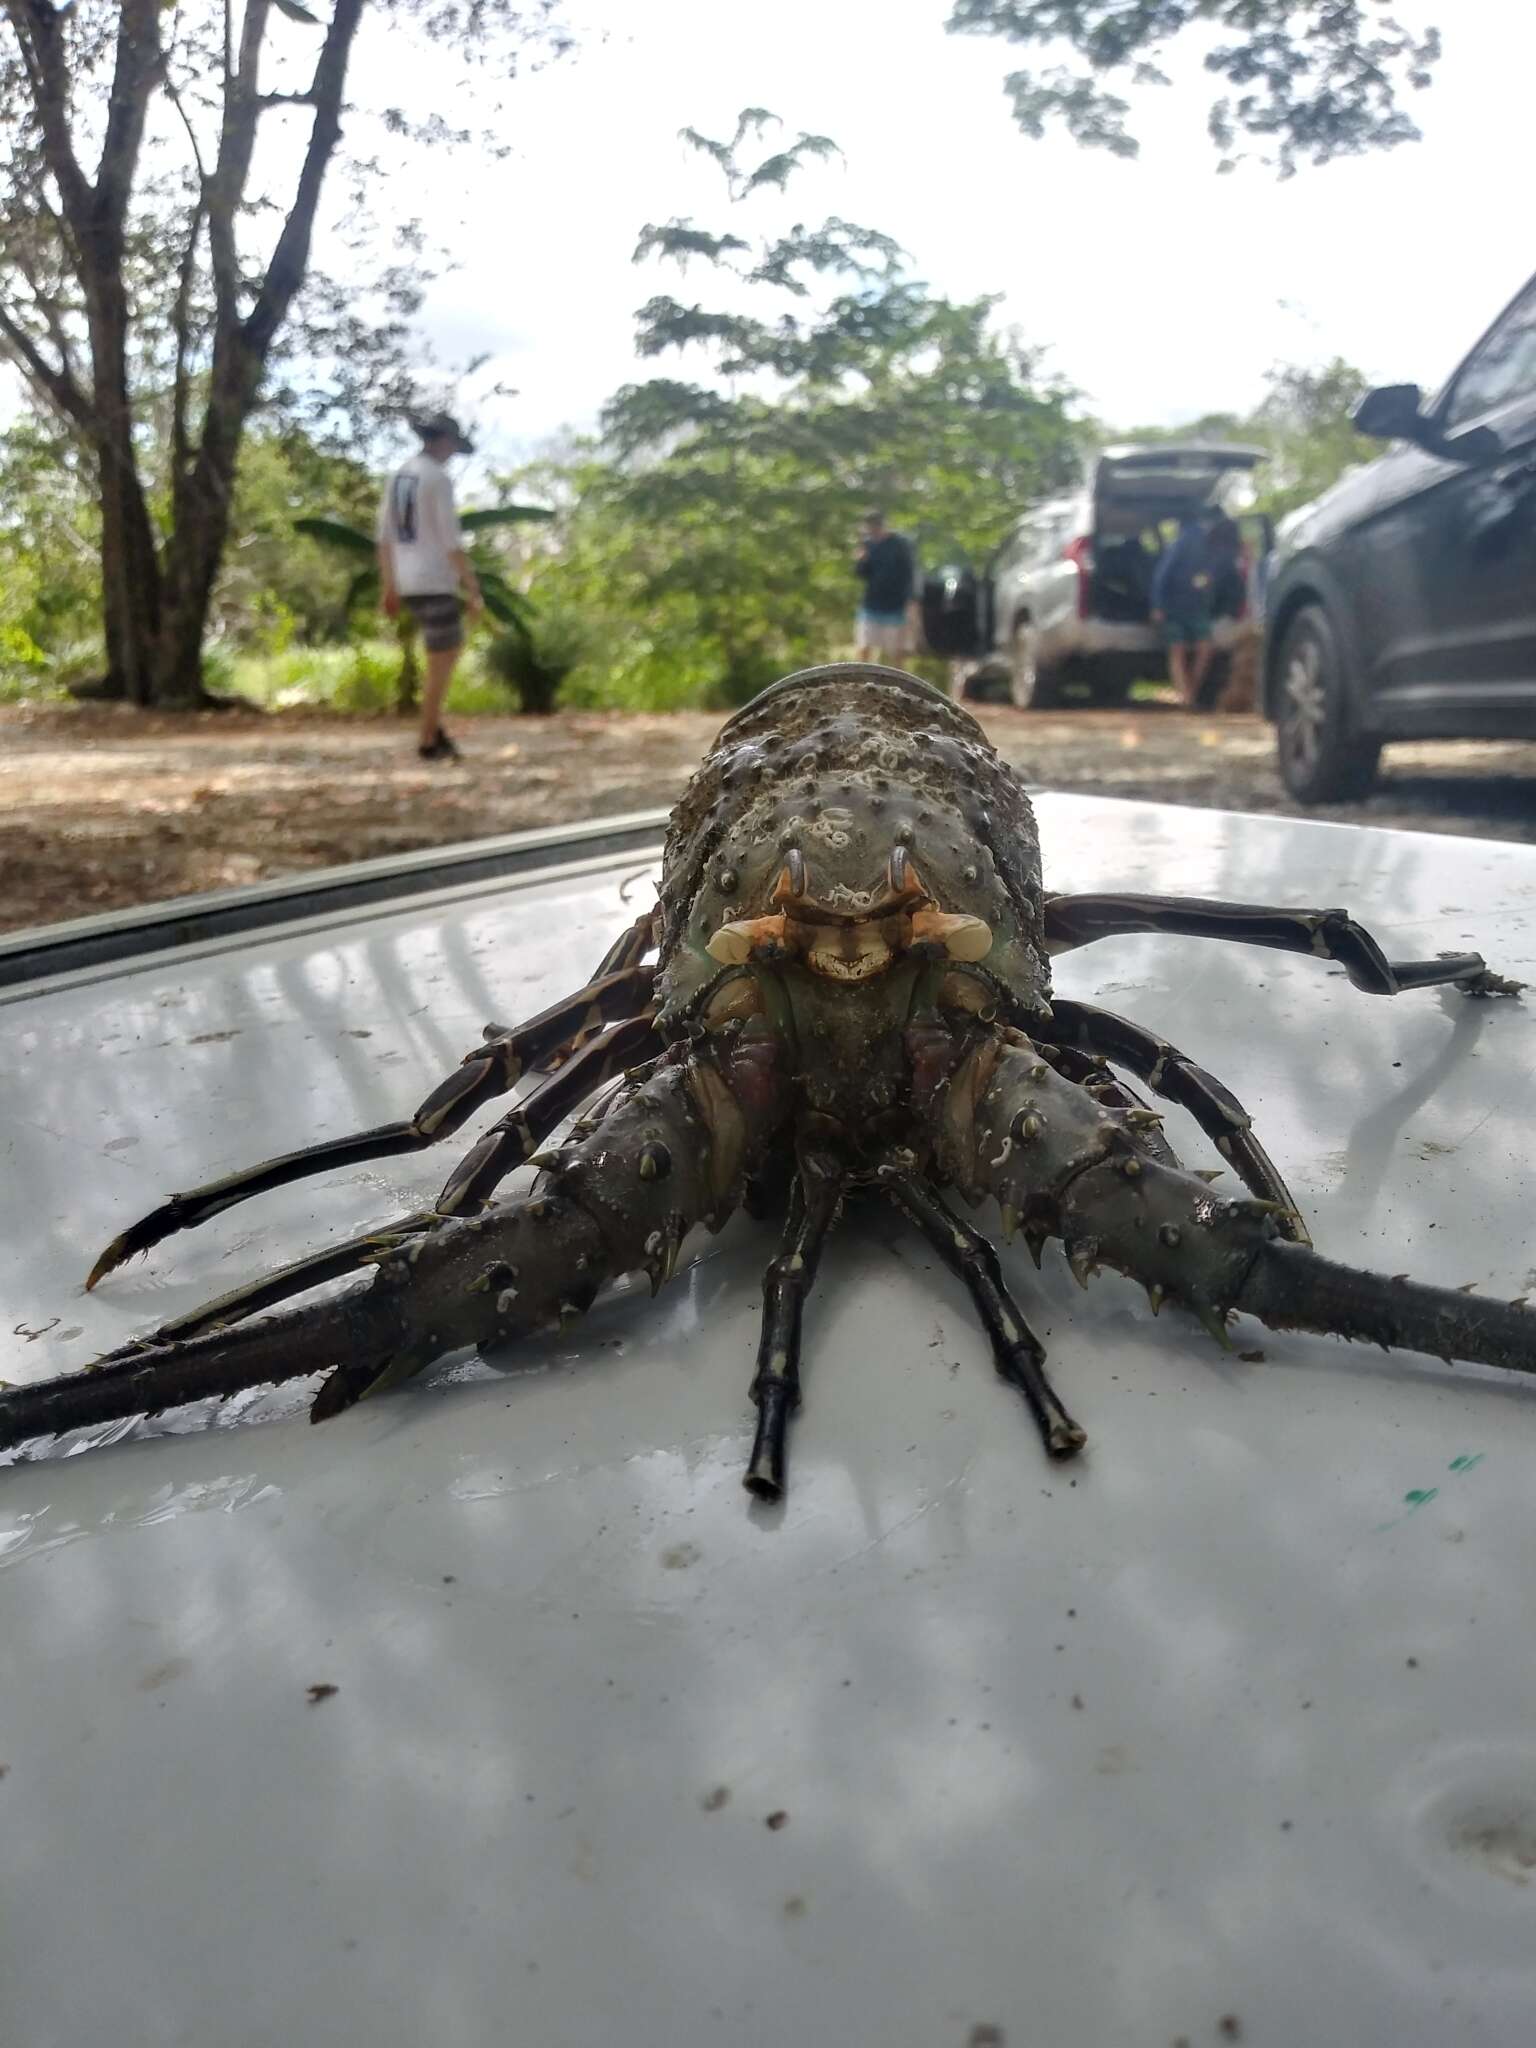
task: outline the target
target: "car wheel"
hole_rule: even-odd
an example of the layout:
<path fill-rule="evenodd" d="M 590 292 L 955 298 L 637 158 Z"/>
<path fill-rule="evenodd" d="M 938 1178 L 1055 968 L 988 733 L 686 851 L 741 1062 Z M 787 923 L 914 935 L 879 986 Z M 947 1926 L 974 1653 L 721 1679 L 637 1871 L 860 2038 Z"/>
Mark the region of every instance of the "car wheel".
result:
<path fill-rule="evenodd" d="M 1303 803 L 1323 803 L 1366 795 L 1377 777 L 1381 742 L 1356 735 L 1350 727 L 1343 659 L 1331 624 L 1320 607 L 1310 606 L 1299 612 L 1288 626 L 1281 645 L 1275 709 L 1279 773 L 1288 791 Z"/>
<path fill-rule="evenodd" d="M 1032 627 L 1022 623 L 1015 630 L 1012 643 L 1011 686 L 1012 701 L 1017 708 L 1039 710 L 1056 708 L 1060 702 L 1060 680 L 1058 670 L 1040 664 L 1037 654 L 1037 637 Z"/>

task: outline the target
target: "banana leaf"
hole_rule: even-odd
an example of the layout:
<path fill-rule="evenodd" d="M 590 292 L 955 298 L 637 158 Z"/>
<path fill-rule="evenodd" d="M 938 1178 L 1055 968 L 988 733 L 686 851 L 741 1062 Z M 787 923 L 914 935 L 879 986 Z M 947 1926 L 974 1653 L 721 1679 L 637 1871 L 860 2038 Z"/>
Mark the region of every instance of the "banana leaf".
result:
<path fill-rule="evenodd" d="M 374 538 L 362 530 L 332 519 L 306 516 L 295 520 L 293 524 L 294 530 L 302 535 L 345 548 L 355 553 L 373 554 L 375 547 Z"/>
<path fill-rule="evenodd" d="M 548 522 L 557 516 L 553 510 L 513 504 L 461 513 L 459 523 L 464 532 L 474 532 L 498 526 L 522 522 Z"/>
<path fill-rule="evenodd" d="M 366 597 L 377 596 L 379 588 L 379 575 L 376 567 L 360 570 L 350 582 L 344 600 L 344 611 L 349 612 Z"/>
<path fill-rule="evenodd" d="M 500 624 L 510 629 L 531 645 L 530 619 L 535 609 L 527 599 L 513 589 L 499 575 L 482 573 L 479 580 L 486 611 Z"/>

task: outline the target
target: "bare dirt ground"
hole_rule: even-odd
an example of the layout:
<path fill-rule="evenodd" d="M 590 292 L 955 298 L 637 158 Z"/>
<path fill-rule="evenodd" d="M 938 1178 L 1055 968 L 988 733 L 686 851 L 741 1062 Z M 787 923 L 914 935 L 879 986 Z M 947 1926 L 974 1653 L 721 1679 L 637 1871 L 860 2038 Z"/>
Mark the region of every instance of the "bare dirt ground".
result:
<path fill-rule="evenodd" d="M 715 714 L 637 716 L 572 714 L 548 719 L 483 718 L 461 723 L 464 762 L 429 766 L 416 759 L 409 729 L 393 720 L 229 713 L 172 718 L 105 707 L 0 707 L 0 929 L 13 929 L 339 863 L 599 815 L 669 805 L 721 722 Z M 999 748 L 1035 784 L 1058 789 L 1528 841 L 1536 839 L 1536 746 L 1426 742 L 1389 751 L 1383 784 L 1366 802 L 1306 812 L 1285 798 L 1274 772 L 1272 733 L 1252 716 L 1185 716 L 1157 705 L 1132 710 L 1037 714 L 975 706 Z"/>

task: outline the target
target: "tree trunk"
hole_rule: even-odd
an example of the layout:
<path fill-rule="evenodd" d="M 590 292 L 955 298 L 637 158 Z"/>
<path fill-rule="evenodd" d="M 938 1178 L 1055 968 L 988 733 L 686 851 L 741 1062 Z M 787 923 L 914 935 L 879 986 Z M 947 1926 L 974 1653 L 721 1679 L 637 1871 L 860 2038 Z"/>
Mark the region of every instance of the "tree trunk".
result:
<path fill-rule="evenodd" d="M 106 694 L 142 706 L 153 702 L 155 650 L 160 623 L 160 576 L 153 531 L 138 472 L 127 364 L 128 314 L 119 269 L 120 250 L 109 241 L 91 278 L 90 330 L 93 371 L 93 431 L 102 513 L 103 622 L 107 656 Z"/>
<path fill-rule="evenodd" d="M 103 622 L 107 657 L 106 695 L 142 706 L 153 702 L 155 653 L 160 627 L 160 574 L 148 515 L 135 476 L 102 485 Z"/>
<path fill-rule="evenodd" d="M 226 102 L 225 128 L 209 201 L 209 233 L 219 306 L 209 371 L 209 389 L 198 449 L 172 480 L 172 530 L 165 544 L 160 634 L 154 669 L 154 702 L 181 709 L 208 701 L 201 670 L 201 648 L 215 582 L 228 538 L 238 458 L 247 418 L 256 402 L 270 349 L 307 272 L 313 225 L 326 170 L 340 136 L 340 108 L 348 58 L 365 0 L 336 0 L 308 99 L 316 111 L 292 206 L 249 314 L 239 317 L 233 222 L 245 189 L 256 119 L 255 68 L 261 30 L 254 10 L 246 15 L 246 33 L 256 38 L 242 53 L 236 99 Z"/>
<path fill-rule="evenodd" d="M 154 653 L 153 702 L 169 709 L 189 709 L 208 702 L 202 671 L 202 648 L 213 591 L 227 539 L 241 418 L 228 441 L 226 459 L 215 464 L 203 461 L 175 493 L 174 528 L 165 545 L 165 565 L 158 639 Z"/>
<path fill-rule="evenodd" d="M 164 543 L 160 633 L 154 672 L 155 702 L 171 709 L 190 709 L 209 702 L 202 674 L 202 648 L 214 587 L 227 544 L 242 435 L 259 387 L 264 359 L 248 345 L 243 330 L 235 326 L 218 337 L 200 441 L 195 458 L 173 478 L 171 529 Z"/>

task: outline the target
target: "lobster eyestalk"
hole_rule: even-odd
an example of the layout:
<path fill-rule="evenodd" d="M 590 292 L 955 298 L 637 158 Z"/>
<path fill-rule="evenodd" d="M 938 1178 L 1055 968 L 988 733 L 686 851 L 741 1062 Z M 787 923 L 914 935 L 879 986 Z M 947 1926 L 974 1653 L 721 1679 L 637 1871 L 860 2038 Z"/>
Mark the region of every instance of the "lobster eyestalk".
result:
<path fill-rule="evenodd" d="M 654 1290 L 672 1276 L 684 1235 L 697 1222 L 721 1223 L 737 1203 L 745 1176 L 759 1163 L 784 1112 L 771 1041 L 738 1031 L 724 1044 L 677 1056 L 614 1106 L 585 1139 L 563 1151 L 524 1199 L 475 1217 L 443 1219 L 378 1256 L 373 1280 L 332 1299 L 145 1349 L 85 1371 L 0 1393 L 0 1450 L 65 1430 L 93 1426 L 326 1372 L 310 1414 L 316 1422 L 400 1382 L 456 1348 L 506 1343 L 563 1322 L 588 1308 L 604 1283 L 634 1269 L 647 1270 Z"/>
<path fill-rule="evenodd" d="M 1028 1046 L 982 1043 L 958 1068 L 947 1090 L 941 1158 L 946 1170 L 972 1193 L 995 1195 L 1009 1221 L 1022 1224 L 1034 1246 L 1049 1235 L 1061 1238 L 1074 1274 L 1083 1285 L 1100 1266 L 1116 1269 L 1146 1287 L 1155 1311 L 1168 1299 L 1188 1307 L 1223 1344 L 1230 1313 L 1247 1312 L 1270 1328 L 1304 1330 L 1522 1372 L 1536 1372 L 1536 1314 L 1519 1303 L 1504 1303 L 1337 1264 L 1281 1236 L 1282 1211 L 1274 1202 L 1217 1195 L 1205 1179 L 1150 1156 L 1130 1115 L 1101 1104 L 1066 1080 Z"/>

